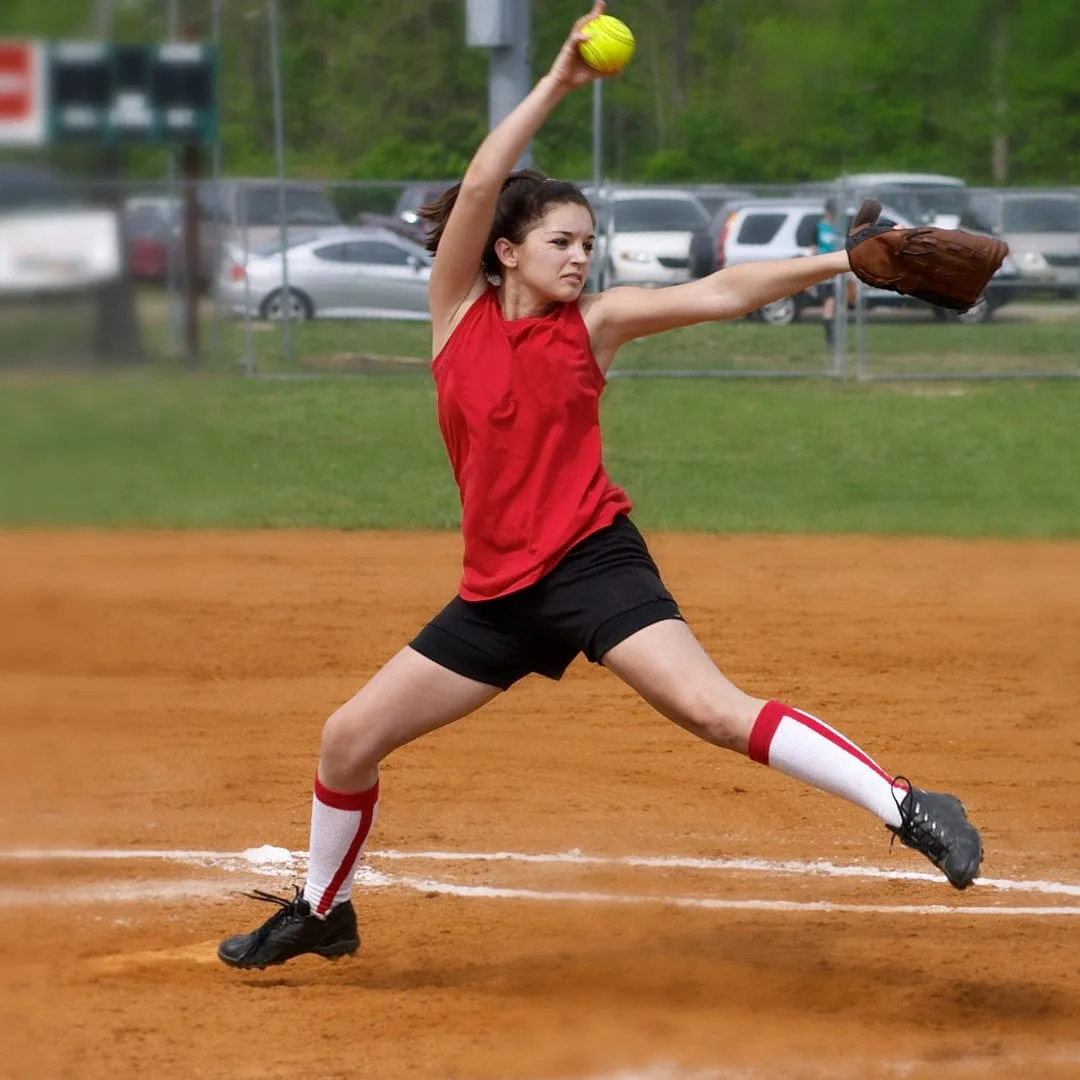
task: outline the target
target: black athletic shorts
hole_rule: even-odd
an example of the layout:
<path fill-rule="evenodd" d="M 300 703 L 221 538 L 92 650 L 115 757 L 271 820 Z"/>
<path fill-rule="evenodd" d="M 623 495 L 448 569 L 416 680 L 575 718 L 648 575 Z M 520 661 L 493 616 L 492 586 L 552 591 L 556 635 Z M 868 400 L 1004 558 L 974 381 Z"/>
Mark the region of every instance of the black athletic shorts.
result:
<path fill-rule="evenodd" d="M 627 516 L 621 514 L 611 525 L 587 537 L 569 551 L 553 570 L 531 586 L 492 600 L 473 602 L 456 597 L 409 643 L 413 649 L 442 666 L 464 676 L 504 690 L 533 671 L 557 681 L 580 651 L 597 664 L 607 651 L 644 627 L 663 620 L 682 618 L 675 600 L 665 587 L 641 535 Z"/>

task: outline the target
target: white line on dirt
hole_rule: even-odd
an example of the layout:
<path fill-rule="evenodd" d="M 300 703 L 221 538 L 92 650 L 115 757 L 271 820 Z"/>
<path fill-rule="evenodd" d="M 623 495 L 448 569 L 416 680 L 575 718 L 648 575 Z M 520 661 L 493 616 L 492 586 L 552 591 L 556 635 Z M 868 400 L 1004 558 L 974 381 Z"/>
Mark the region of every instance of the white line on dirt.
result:
<path fill-rule="evenodd" d="M 451 862 L 505 862 L 534 864 L 683 869 L 771 875 L 795 875 L 837 878 L 928 882 L 945 886 L 942 876 L 933 872 L 886 869 L 863 865 L 840 865 L 824 861 L 700 858 L 677 856 L 594 856 L 575 851 L 551 853 L 418 851 L 377 850 L 365 852 L 364 860 Z M 236 852 L 221 852 L 201 850 L 119 849 L 20 849 L 0 850 L 0 861 L 97 860 L 161 860 L 222 869 L 244 869 L 257 873 L 278 873 L 284 871 L 303 871 L 308 852 L 265 845 Z M 975 883 L 981 888 L 1005 892 L 1021 892 L 1080 897 L 1080 884 L 1041 880 L 978 878 Z"/>
<path fill-rule="evenodd" d="M 361 887 L 402 887 L 421 892 L 470 898 L 628 905 L 654 904 L 697 909 L 816 913 L 1055 917 L 1080 915 L 1080 906 L 1056 906 L 855 904 L 838 902 L 644 895 L 572 890 L 542 890 L 454 884 L 428 878 L 389 874 L 364 866 L 356 879 Z M 290 873 L 301 869 L 306 854 L 268 846 L 233 853 L 107 849 L 20 849 L 0 852 L 0 859 L 44 861 L 51 859 L 152 859 L 174 861 L 233 872 Z M 65 898 L 66 903 L 96 902 L 103 890 L 114 899 L 126 887 L 134 899 L 175 896 L 184 883 L 107 883 L 62 887 L 0 890 L 0 906 L 18 906 L 20 898 L 47 894 Z M 536 862 L 571 862 L 588 864 L 623 864 L 626 860 L 588 857 L 575 853 L 551 856 L 461 853 L 462 860 L 491 859 Z M 859 867 L 837 867 L 822 863 L 804 863 L 803 873 L 848 877 L 870 870 L 873 877 L 889 876 L 889 872 Z M 793 873 L 799 864 L 727 859 L 724 869 Z M 375 852 L 371 856 L 398 862 L 409 858 L 452 862 L 453 852 Z M 1080 889 L 1059 883 L 1035 882 L 1033 891 L 1078 894 Z M 221 890 L 211 882 L 187 883 L 201 894 L 220 894 Z M 1015 889 L 1026 883 L 1005 881 L 1006 888 Z M 710 868 L 717 868 L 721 860 L 709 860 Z M 691 860 L 697 869 L 704 860 Z M 908 876 L 910 872 L 891 872 Z"/>
<path fill-rule="evenodd" d="M 968 1055 L 942 1060 L 891 1060 L 876 1058 L 871 1061 L 821 1061 L 759 1066 L 684 1067 L 671 1063 L 659 1062 L 641 1068 L 627 1067 L 578 1079 L 583 1080 L 863 1080 L 868 1076 L 905 1078 L 917 1073 L 924 1073 L 943 1078 L 1032 1075 L 1033 1068 L 1056 1066 L 1073 1066 L 1080 1062 L 1080 1050 L 1064 1050 L 1057 1053 Z"/>
<path fill-rule="evenodd" d="M 1033 916 L 1080 916 L 1080 905 L 1060 907 L 1017 907 L 1011 906 L 891 905 L 855 904 L 821 901 L 800 901 L 640 895 L 599 892 L 555 891 L 458 885 L 429 879 L 381 875 L 388 884 L 407 887 L 420 892 L 453 895 L 458 897 L 631 905 L 652 904 L 689 908 L 774 912 L 939 915 L 983 916 L 994 915 Z"/>
<path fill-rule="evenodd" d="M 111 881 L 91 883 L 0 888 L 0 908 L 13 908 L 70 905 L 119 904 L 201 898 L 223 897 L 228 895 L 222 888 L 220 881 L 201 879 L 181 879 L 161 882 L 131 881 Z"/>

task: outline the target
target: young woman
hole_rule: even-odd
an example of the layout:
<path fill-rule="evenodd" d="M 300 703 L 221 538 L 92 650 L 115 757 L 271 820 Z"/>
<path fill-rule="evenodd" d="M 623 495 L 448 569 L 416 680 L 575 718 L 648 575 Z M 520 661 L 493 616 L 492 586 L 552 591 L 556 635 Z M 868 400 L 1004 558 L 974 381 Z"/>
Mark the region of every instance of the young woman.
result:
<path fill-rule="evenodd" d="M 461 496 L 465 568 L 458 596 L 325 723 L 315 779 L 307 879 L 291 901 L 257 893 L 281 908 L 256 930 L 223 940 L 218 956 L 230 966 L 258 969 L 306 952 L 332 957 L 356 951 L 360 941 L 350 895 L 357 863 L 377 813 L 379 764 L 391 751 L 480 708 L 529 672 L 558 679 L 579 651 L 624 681 L 664 716 L 716 746 L 735 751 L 873 812 L 906 844 L 924 853 L 961 890 L 976 878 L 982 853 L 980 837 L 956 797 L 923 791 L 891 776 L 840 733 L 798 708 L 746 694 L 720 673 L 685 622 L 628 514 L 631 500 L 607 476 L 600 452 L 599 399 L 618 348 L 635 338 L 705 321 L 734 318 L 849 269 L 846 252 L 731 268 L 685 285 L 653 290 L 627 287 L 584 296 L 596 223 L 588 201 L 575 186 L 511 168 L 552 109 L 566 94 L 598 77 L 577 54 L 583 22 L 604 10 L 599 4 L 574 27 L 549 71 L 520 105 L 484 139 L 461 182 L 426 210 L 435 257 L 429 288 L 438 419 Z"/>

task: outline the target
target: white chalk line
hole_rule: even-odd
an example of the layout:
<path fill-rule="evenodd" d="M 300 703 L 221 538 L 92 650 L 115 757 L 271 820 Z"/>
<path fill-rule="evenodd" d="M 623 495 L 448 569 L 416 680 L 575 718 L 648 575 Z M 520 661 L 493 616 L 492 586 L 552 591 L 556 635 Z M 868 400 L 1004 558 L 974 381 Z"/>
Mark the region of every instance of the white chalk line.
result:
<path fill-rule="evenodd" d="M 401 887 L 424 893 L 472 898 L 627 905 L 652 904 L 708 910 L 821 913 L 1055 917 L 1080 916 L 1080 906 L 1023 906 L 919 904 L 859 904 L 828 901 L 803 901 L 630 894 L 573 890 L 543 890 L 455 884 L 428 878 L 388 874 L 364 865 L 358 873 L 357 883 L 367 887 Z M 807 862 L 770 863 L 764 860 L 705 860 L 697 859 L 587 856 L 574 852 L 539 855 L 503 852 L 499 853 L 403 852 L 372 852 L 367 857 L 398 861 L 412 859 L 435 861 L 512 861 L 590 865 L 653 865 L 779 873 L 801 873 L 836 877 L 913 878 L 913 872 Z M 75 859 L 123 860 L 146 859 L 174 861 L 206 868 L 277 875 L 301 869 L 307 854 L 267 845 L 238 852 L 101 849 L 17 849 L 0 852 L 0 861 L 35 861 Z M 0 904 L 17 902 L 19 897 L 59 895 L 115 899 L 117 889 L 143 890 L 139 897 L 176 897 L 180 884 L 112 883 L 102 886 L 84 885 L 62 890 L 32 888 L 0 891 Z M 1080 886 L 1044 881 L 1028 882 L 989 879 L 982 883 L 991 888 L 1080 896 Z M 931 874 L 917 874 L 917 880 L 937 881 Z"/>
<path fill-rule="evenodd" d="M 928 1059 L 853 1061 L 849 1058 L 843 1061 L 769 1065 L 689 1068 L 666 1062 L 659 1062 L 640 1068 L 621 1068 L 577 1080 L 864 1080 L 868 1076 L 903 1078 L 928 1071 L 939 1077 L 966 1075 L 1002 1075 L 999 1070 L 1011 1070 L 1011 1076 L 1029 1075 L 1032 1066 L 1074 1065 L 1080 1061 L 1080 1052 L 1068 1050 L 1059 1052 L 1024 1054 L 967 1055 L 941 1060 Z"/>
<path fill-rule="evenodd" d="M 507 862 L 527 864 L 676 869 L 775 875 L 819 876 L 843 879 L 914 881 L 945 885 L 942 875 L 927 871 L 894 870 L 862 865 L 842 865 L 820 860 L 782 860 L 701 858 L 678 856 L 595 856 L 576 851 L 547 853 L 418 851 L 376 850 L 365 852 L 363 860 L 454 862 Z M 266 845 L 232 853 L 202 850 L 117 849 L 0 849 L 0 861 L 97 860 L 162 860 L 229 870 L 243 869 L 266 874 L 303 870 L 309 853 Z M 977 878 L 975 884 L 981 888 L 1005 892 L 1021 892 L 1080 897 L 1080 884 L 1041 880 Z"/>

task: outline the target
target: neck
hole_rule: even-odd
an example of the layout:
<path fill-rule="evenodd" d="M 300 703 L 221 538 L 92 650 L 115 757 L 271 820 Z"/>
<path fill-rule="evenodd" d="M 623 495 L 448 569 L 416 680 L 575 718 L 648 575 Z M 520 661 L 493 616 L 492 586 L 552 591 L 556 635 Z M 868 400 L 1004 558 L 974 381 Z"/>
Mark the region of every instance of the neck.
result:
<path fill-rule="evenodd" d="M 498 289 L 498 302 L 504 319 L 511 320 L 541 316 L 548 312 L 556 302 L 549 298 L 524 287 L 512 280 L 508 281 L 504 280 Z"/>

